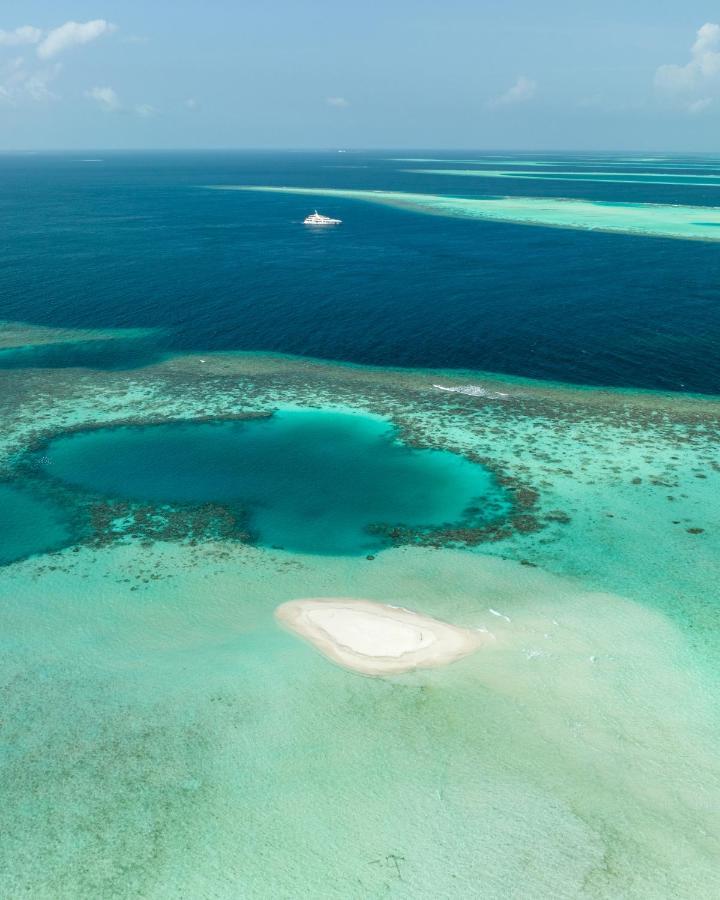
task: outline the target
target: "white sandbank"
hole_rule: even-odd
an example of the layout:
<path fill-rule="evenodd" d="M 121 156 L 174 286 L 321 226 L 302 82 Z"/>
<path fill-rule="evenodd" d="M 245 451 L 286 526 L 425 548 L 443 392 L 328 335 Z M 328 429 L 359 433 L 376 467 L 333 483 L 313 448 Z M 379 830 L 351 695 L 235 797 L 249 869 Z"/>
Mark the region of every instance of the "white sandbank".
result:
<path fill-rule="evenodd" d="M 308 641 L 330 660 L 348 669 L 369 676 L 404 673 L 419 668 L 430 668 L 443 666 L 468 655 L 495 638 L 488 632 L 461 628 L 409 610 L 368 600 L 348 598 L 296 599 L 280 605 L 275 612 L 276 619 L 282 625 Z"/>

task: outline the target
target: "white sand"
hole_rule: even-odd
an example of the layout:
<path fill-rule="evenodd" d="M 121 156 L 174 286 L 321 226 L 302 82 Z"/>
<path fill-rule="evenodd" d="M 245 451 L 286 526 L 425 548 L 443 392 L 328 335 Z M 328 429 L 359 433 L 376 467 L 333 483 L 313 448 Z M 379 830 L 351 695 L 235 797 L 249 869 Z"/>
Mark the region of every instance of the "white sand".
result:
<path fill-rule="evenodd" d="M 461 628 L 412 611 L 367 600 L 349 598 L 295 599 L 276 608 L 275 615 L 279 623 L 308 641 L 329 659 L 348 669 L 366 675 L 398 674 L 416 669 L 444 666 L 473 652 L 482 645 L 493 640 L 491 633 Z"/>

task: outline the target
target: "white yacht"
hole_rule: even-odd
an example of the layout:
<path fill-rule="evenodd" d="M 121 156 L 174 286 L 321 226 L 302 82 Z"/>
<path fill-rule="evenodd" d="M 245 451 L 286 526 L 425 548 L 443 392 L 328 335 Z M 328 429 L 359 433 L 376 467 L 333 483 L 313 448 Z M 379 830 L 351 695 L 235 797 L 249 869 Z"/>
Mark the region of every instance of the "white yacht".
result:
<path fill-rule="evenodd" d="M 316 209 L 314 212 L 306 217 L 303 224 L 307 225 L 322 226 L 338 225 L 342 223 L 342 220 L 329 217 L 319 214 Z"/>

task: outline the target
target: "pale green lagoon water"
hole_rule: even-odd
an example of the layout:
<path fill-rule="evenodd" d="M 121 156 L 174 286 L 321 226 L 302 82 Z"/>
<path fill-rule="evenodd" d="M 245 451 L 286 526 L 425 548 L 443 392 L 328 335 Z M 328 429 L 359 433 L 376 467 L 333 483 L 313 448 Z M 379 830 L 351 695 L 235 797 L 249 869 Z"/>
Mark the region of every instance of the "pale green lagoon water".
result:
<path fill-rule="evenodd" d="M 52 466 L 26 466 L 54 436 L 105 433 L 88 429 L 117 424 L 147 430 L 161 422 L 219 419 L 262 412 L 317 412 L 393 423 L 405 445 L 464 454 L 486 467 L 514 497 L 506 531 L 468 548 L 448 538 L 434 546 L 402 545 L 364 556 L 291 552 L 179 531 L 153 538 L 106 516 L 103 496 L 84 500 L 93 529 L 73 546 L 4 566 L 0 571 L 3 805 L 0 814 L 0 895 L 9 897 L 288 898 L 713 898 L 720 893 L 719 635 L 720 529 L 718 442 L 720 403 L 708 398 L 581 389 L 473 374 L 394 372 L 257 354 L 214 354 L 174 358 L 133 372 L 35 369 L 2 373 L 0 459 L 3 480 L 62 505 L 73 495 Z M 275 625 L 272 612 L 280 602 L 303 596 L 357 596 L 397 604 L 496 635 L 495 645 L 450 667 L 386 679 L 367 679 L 337 667 Z"/>
<path fill-rule="evenodd" d="M 477 198 L 451 197 L 441 195 L 387 191 L 263 186 L 240 186 L 222 185 L 212 189 L 254 191 L 361 200 L 430 214 L 573 229 L 602 231 L 689 240 L 720 241 L 720 207 L 689 206 L 665 204 L 583 200 L 545 197 L 515 197 Z"/>

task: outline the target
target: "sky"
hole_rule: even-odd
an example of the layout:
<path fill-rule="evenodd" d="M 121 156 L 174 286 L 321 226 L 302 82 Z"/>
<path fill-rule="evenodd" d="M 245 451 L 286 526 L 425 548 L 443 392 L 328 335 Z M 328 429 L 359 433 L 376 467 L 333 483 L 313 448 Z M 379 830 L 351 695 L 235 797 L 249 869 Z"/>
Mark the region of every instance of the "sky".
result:
<path fill-rule="evenodd" d="M 21 3 L 0 3 L 0 150 L 227 148 L 455 148 L 459 149 L 720 151 L 720 3 L 668 0 L 411 0 L 213 0 L 141 0 L 25 0 Z"/>

